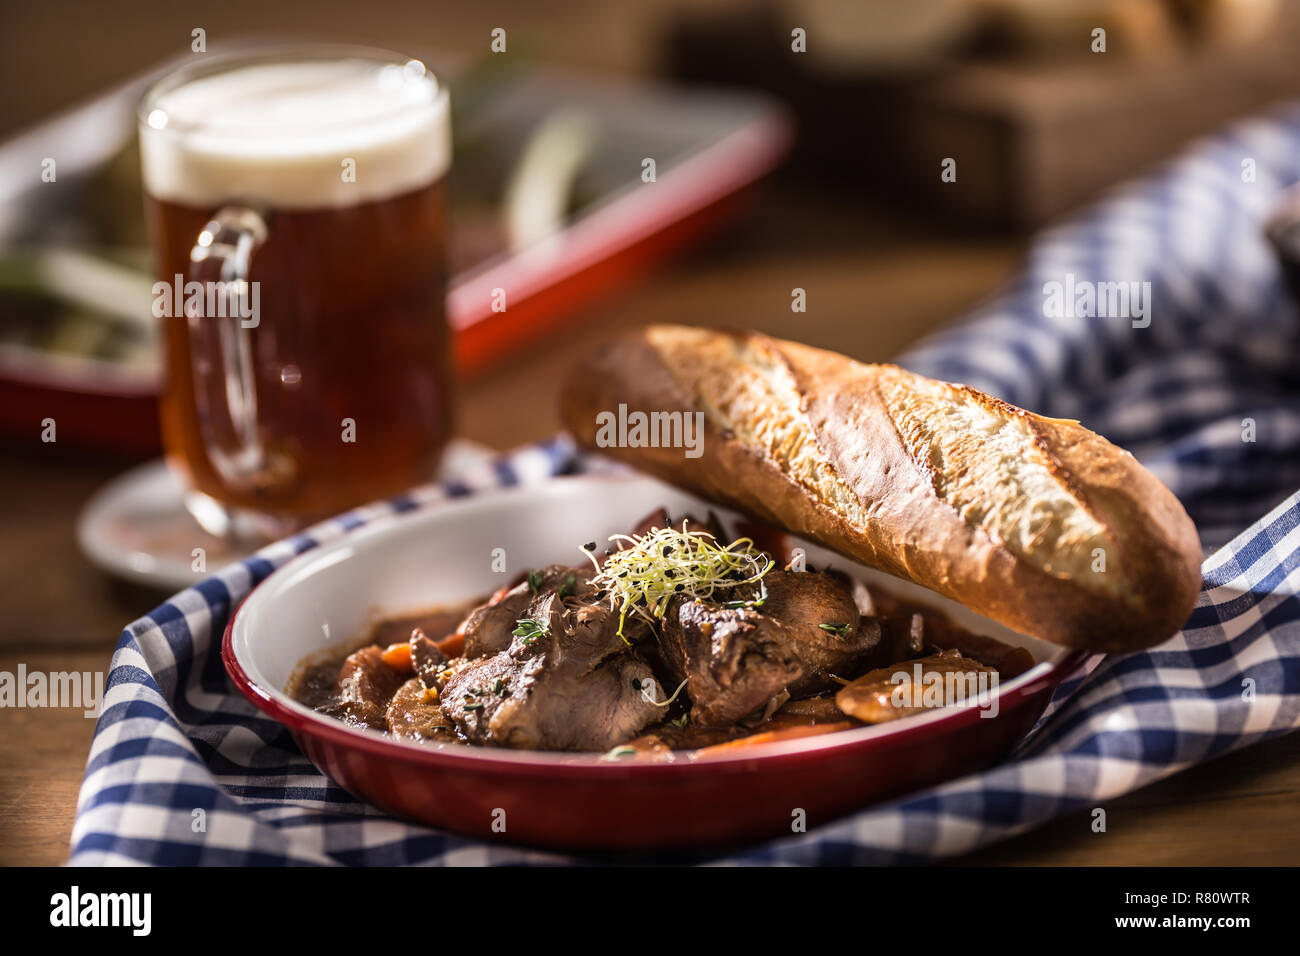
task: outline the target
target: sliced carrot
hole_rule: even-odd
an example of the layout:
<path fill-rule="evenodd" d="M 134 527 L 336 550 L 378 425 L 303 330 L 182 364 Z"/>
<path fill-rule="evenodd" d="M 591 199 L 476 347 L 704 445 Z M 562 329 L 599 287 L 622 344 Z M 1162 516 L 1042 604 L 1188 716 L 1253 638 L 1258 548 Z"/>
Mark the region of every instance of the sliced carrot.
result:
<path fill-rule="evenodd" d="M 696 752 L 696 756 L 704 756 L 729 753 L 734 750 L 756 745 L 794 739 L 850 729 L 860 725 L 851 721 L 840 721 L 829 723 L 789 727 L 763 732 L 703 748 Z"/>
<path fill-rule="evenodd" d="M 449 658 L 454 658 L 462 656 L 464 652 L 464 634 L 458 631 L 435 643 L 439 650 Z"/>
<path fill-rule="evenodd" d="M 382 661 L 390 667 L 402 673 L 411 673 L 414 668 L 409 642 L 402 642 L 389 645 L 382 653 Z"/>

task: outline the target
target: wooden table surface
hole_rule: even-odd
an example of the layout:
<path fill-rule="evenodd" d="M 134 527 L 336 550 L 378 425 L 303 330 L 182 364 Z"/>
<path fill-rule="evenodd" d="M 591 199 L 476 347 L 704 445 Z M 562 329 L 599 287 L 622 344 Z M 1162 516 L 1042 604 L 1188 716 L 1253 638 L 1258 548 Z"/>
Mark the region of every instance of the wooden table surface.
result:
<path fill-rule="evenodd" d="M 1016 241 L 966 238 L 935 239 L 932 230 L 910 227 L 854 207 L 776 187 L 731 232 L 585 313 L 578 327 L 462 389 L 461 431 L 466 437 L 500 448 L 547 435 L 557 428 L 550 398 L 571 354 L 619 328 L 658 319 L 744 323 L 873 359 L 891 357 L 907 342 L 974 304 L 1008 274 L 1019 250 Z M 55 452 L 35 441 L 7 448 L 0 483 L 4 530 L 0 556 L 0 671 L 105 670 L 121 627 L 157 604 L 163 596 L 117 583 L 90 567 L 74 544 L 75 516 L 90 492 L 124 468 L 125 462 Z M 1013 864 L 1282 864 L 1300 859 L 1300 735 L 1292 735 L 1196 768 L 1107 805 L 1109 832 L 1095 835 L 1085 812 L 968 857 L 961 862 Z M 94 723 L 75 710 L 0 710 L 0 864 L 59 864 L 66 859 L 77 794 Z M 797 285 L 808 290 L 808 314 L 790 314 L 790 290 Z"/>

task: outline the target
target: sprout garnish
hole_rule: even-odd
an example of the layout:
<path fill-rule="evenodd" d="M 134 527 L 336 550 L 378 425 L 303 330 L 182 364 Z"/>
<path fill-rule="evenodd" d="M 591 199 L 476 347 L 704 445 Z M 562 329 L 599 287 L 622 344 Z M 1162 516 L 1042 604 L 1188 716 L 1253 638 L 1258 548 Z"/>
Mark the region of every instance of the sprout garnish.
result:
<path fill-rule="evenodd" d="M 757 584 L 776 563 L 755 547 L 751 538 L 739 538 L 723 548 L 709 532 L 688 530 L 684 520 L 681 528 L 654 528 L 644 535 L 613 535 L 607 540 L 618 545 L 605 559 L 603 568 L 590 549 L 581 549 L 597 569 L 590 583 L 609 594 L 610 607 L 620 612 L 618 634 L 625 639 L 623 629 L 629 612 L 654 626 L 663 618 L 672 599 L 678 595 L 686 599 L 712 599 L 718 591 Z M 755 600 L 729 603 L 744 606 L 761 603 L 762 595 Z"/>

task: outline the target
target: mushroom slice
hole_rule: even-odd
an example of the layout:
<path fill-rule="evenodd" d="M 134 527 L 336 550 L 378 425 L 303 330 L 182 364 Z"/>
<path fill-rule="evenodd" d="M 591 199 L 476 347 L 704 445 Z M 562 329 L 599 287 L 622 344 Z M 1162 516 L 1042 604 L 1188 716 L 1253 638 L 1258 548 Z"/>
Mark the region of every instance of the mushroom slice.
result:
<path fill-rule="evenodd" d="M 836 695 L 836 704 L 844 713 L 868 723 L 880 723 L 912 715 L 930 709 L 956 705 L 976 706 L 987 702 L 989 693 L 997 689 L 998 670 L 961 655 L 957 650 L 945 650 L 930 656 L 901 662 L 871 671 L 842 688 Z"/>

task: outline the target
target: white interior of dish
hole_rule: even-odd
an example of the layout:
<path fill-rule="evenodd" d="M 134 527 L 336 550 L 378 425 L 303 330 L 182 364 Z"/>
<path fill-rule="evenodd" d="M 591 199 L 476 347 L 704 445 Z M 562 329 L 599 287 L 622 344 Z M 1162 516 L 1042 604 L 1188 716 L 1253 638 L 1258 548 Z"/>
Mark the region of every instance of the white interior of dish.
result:
<path fill-rule="evenodd" d="M 378 521 L 294 559 L 259 586 L 239 611 L 232 629 L 233 651 L 247 675 L 261 690 L 284 705 L 310 713 L 282 692 L 293 669 L 302 658 L 356 642 L 380 618 L 463 601 L 492 592 L 528 569 L 554 563 L 583 563 L 580 544 L 629 530 L 640 518 L 663 505 L 671 516 L 689 512 L 703 518 L 710 507 L 695 497 L 643 476 L 604 475 L 563 478 L 537 486 L 488 492 Z M 1029 649 L 1039 666 L 999 687 L 1001 693 L 1042 677 L 1067 650 L 1010 630 L 928 590 L 863 567 L 816 546 L 801 544 L 817 568 L 831 564 L 872 583 L 884 584 L 898 595 L 936 607 L 970 630 Z M 494 549 L 503 549 L 506 571 L 493 572 Z M 941 715 L 936 712 L 908 719 L 907 723 Z M 729 525 L 732 515 L 715 508 Z"/>

